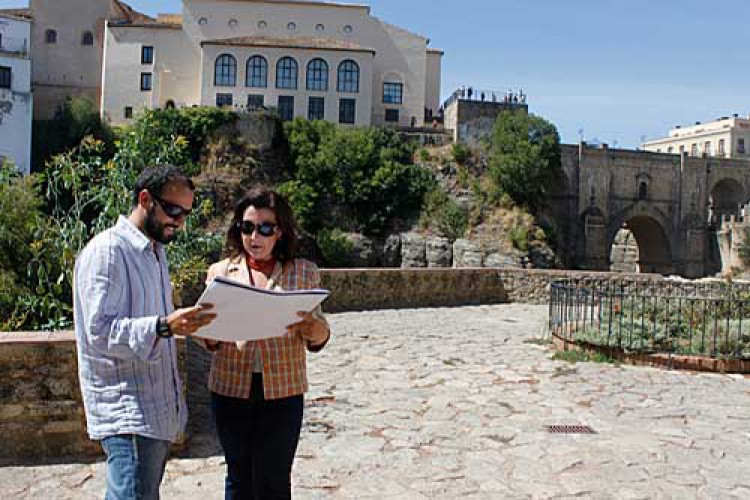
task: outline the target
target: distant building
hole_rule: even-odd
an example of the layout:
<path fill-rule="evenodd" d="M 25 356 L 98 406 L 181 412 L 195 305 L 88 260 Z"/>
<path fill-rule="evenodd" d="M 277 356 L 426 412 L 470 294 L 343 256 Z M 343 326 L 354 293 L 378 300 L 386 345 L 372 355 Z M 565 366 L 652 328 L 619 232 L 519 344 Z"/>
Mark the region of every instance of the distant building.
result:
<path fill-rule="evenodd" d="M 685 153 L 691 156 L 710 156 L 743 159 L 750 159 L 750 118 L 745 118 L 735 115 L 731 117 L 724 117 L 714 121 L 705 123 L 699 122 L 692 126 L 682 127 L 678 126 L 669 131 L 669 137 L 649 141 L 643 144 L 642 148 L 647 151 L 677 154 Z"/>
<path fill-rule="evenodd" d="M 13 15 L 31 20 L 31 36 L 32 82 L 34 90 L 34 119 L 49 119 L 53 117 L 60 104 L 73 97 L 84 96 L 99 104 L 101 95 L 103 43 L 105 21 L 122 22 L 138 22 L 151 19 L 137 12 L 119 0 L 30 0 L 30 7 L 25 9 L 0 9 L 0 14 Z"/>
<path fill-rule="evenodd" d="M 105 26 L 101 112 L 114 124 L 126 123 L 141 109 L 173 106 L 214 105 L 246 109 L 265 107 L 276 108 L 283 119 L 303 117 L 357 125 L 423 126 L 426 117 L 436 116 L 440 103 L 441 51 L 430 48 L 428 39 L 382 21 L 371 15 L 369 6 L 319 1 L 183 0 L 183 14 L 161 15 L 156 19 L 120 21 L 110 20 Z"/>
<path fill-rule="evenodd" d="M 30 19 L 0 12 L 0 162 L 9 159 L 25 174 L 30 173 L 31 142 L 33 103 L 31 89 L 31 62 L 29 52 L 31 25 Z"/>
<path fill-rule="evenodd" d="M 506 93 L 498 91 L 478 90 L 468 87 L 462 87 L 453 92 L 441 107 L 441 111 L 444 116 L 444 125 L 446 130 L 450 132 L 455 143 L 462 143 L 471 147 L 478 147 L 482 145 L 483 141 L 491 135 L 495 122 L 500 114 L 509 110 L 528 113 L 527 95 L 521 91 L 510 91 Z"/>

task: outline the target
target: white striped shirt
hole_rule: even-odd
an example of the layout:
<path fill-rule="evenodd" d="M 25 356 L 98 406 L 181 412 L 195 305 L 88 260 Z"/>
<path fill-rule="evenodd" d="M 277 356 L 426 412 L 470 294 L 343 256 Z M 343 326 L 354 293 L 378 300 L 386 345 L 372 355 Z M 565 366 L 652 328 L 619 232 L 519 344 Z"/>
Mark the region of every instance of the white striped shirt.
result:
<path fill-rule="evenodd" d="M 89 435 L 96 440 L 119 434 L 135 434 L 155 439 L 174 441 L 186 425 L 187 413 L 178 367 L 174 339 L 161 339 L 156 335 L 157 317 L 173 312 L 172 292 L 163 245 L 155 244 L 126 218 L 121 216 L 116 225 L 93 238 L 76 260 L 74 283 L 74 308 L 79 374 Z"/>

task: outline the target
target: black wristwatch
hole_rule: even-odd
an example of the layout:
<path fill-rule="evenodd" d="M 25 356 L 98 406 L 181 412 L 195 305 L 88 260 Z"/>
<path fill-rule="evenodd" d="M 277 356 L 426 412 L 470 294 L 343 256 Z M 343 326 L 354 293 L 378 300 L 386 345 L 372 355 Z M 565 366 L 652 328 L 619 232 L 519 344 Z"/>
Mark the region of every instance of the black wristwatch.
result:
<path fill-rule="evenodd" d="M 172 338 L 173 334 L 170 329 L 166 316 L 160 316 L 158 319 L 156 333 L 158 337 L 163 338 Z"/>

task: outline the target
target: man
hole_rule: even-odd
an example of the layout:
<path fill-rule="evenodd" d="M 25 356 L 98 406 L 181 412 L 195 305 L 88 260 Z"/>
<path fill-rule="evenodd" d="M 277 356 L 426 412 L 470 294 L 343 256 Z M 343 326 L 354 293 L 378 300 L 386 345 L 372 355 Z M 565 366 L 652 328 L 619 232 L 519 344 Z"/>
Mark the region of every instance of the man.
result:
<path fill-rule="evenodd" d="M 92 440 L 100 440 L 107 457 L 106 499 L 157 499 L 170 445 L 184 428 L 187 414 L 176 358 L 174 335 L 189 336 L 216 318 L 207 305 L 173 311 L 171 288 L 164 245 L 170 243 L 192 209 L 194 185 L 188 177 L 173 165 L 149 167 L 140 176 L 133 191 L 133 208 L 128 218 L 121 216 L 115 226 L 97 235 L 83 250 L 76 261 L 74 281 L 74 309 L 80 379 L 89 433 Z"/>

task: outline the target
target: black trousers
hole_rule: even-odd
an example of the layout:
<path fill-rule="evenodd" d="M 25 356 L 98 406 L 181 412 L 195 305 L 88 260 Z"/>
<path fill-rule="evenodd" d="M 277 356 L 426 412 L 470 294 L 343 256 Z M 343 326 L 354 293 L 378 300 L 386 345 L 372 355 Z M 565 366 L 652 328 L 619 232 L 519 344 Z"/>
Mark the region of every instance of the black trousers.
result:
<path fill-rule="evenodd" d="M 263 396 L 262 376 L 254 373 L 250 399 L 231 398 L 211 392 L 212 408 L 219 439 L 224 452 L 227 466 L 227 475 L 225 481 L 225 500 L 260 500 L 291 499 L 291 481 L 290 476 L 301 429 L 304 403 L 302 395 L 276 400 L 266 401 Z"/>

